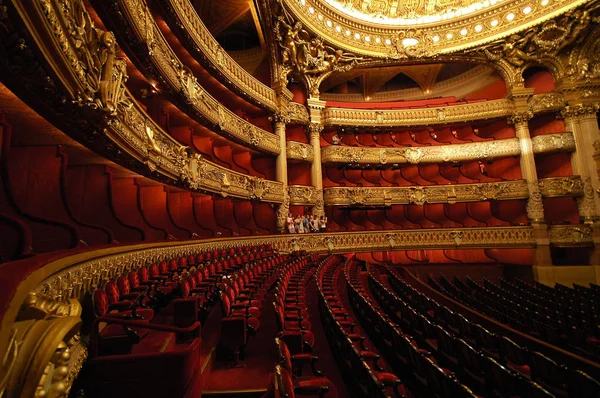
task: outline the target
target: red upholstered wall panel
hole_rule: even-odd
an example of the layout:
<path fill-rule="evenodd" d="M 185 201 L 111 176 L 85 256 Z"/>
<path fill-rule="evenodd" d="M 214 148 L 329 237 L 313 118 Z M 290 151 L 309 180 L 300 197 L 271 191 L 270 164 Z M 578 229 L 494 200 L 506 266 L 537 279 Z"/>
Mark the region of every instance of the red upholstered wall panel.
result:
<path fill-rule="evenodd" d="M 216 223 L 223 228 L 229 230 L 232 234 L 236 235 L 240 235 L 244 232 L 239 230 L 240 229 L 235 220 L 234 216 L 232 199 L 228 198 L 214 198 L 213 202 L 213 206 L 214 216 Z"/>
<path fill-rule="evenodd" d="M 511 223 L 513 225 L 527 225 L 528 221 L 526 211 L 526 200 L 508 200 L 504 201 L 490 201 L 490 210 L 495 218 Z"/>
<path fill-rule="evenodd" d="M 557 198 L 545 198 L 543 199 L 545 219 L 548 225 L 559 224 L 579 224 L 580 222 L 579 214 L 576 199 L 565 197 L 559 197 Z"/>
<path fill-rule="evenodd" d="M 194 214 L 196 222 L 207 231 L 211 231 L 212 236 L 219 237 L 225 237 L 232 236 L 232 231 L 226 228 L 221 227 L 217 222 L 215 216 L 214 202 L 213 197 L 206 195 L 193 194 Z"/>
<path fill-rule="evenodd" d="M 140 207 L 146 221 L 152 226 L 163 231 L 179 240 L 189 239 L 191 236 L 191 232 L 187 230 L 179 228 L 173 224 L 167 211 L 167 193 L 164 185 L 154 185 L 157 183 L 138 180 L 139 187 L 138 196 L 139 194 Z"/>
<path fill-rule="evenodd" d="M 471 99 L 485 99 L 490 100 L 504 98 L 507 93 L 506 85 L 502 78 L 498 77 L 496 81 L 488 85 L 465 96 L 464 99 L 470 100 Z"/>
<path fill-rule="evenodd" d="M 138 187 L 133 178 L 111 178 L 111 200 L 116 217 L 123 223 L 127 225 L 133 226 L 143 231 L 144 237 L 144 241 L 156 241 L 166 239 L 166 231 L 153 227 L 147 223 L 142 213 L 138 197 Z"/>
<path fill-rule="evenodd" d="M 542 69 L 535 68 L 537 69 L 535 71 L 527 70 L 524 72 L 525 88 L 534 88 L 534 94 L 547 93 L 553 91 L 555 87 L 555 83 L 553 75 L 549 71 Z"/>
<path fill-rule="evenodd" d="M 562 133 L 566 131 L 565 125 L 563 120 L 556 118 L 556 113 L 546 113 L 537 115 L 529 121 L 529 130 L 532 137 L 549 134 Z"/>
<path fill-rule="evenodd" d="M 303 126 L 297 125 L 287 125 L 286 128 L 286 139 L 289 141 L 294 141 L 304 143 L 309 143 L 309 139 L 305 130 Z"/>
<path fill-rule="evenodd" d="M 263 156 L 254 154 L 251 159 L 251 164 L 255 171 L 256 170 L 257 175 L 263 178 L 271 180 L 275 180 L 275 158 L 271 156 Z"/>
<path fill-rule="evenodd" d="M 260 202 L 252 202 L 253 211 L 253 215 L 255 223 L 264 233 L 276 233 L 276 211 L 274 206 L 268 203 Z"/>
<path fill-rule="evenodd" d="M 91 165 L 83 166 L 69 167 L 67 171 L 67 184 L 69 188 L 67 191 L 67 199 L 72 212 L 77 218 L 87 223 L 105 227 L 118 242 L 125 243 L 138 242 L 143 240 L 143 234 L 140 229 L 131 227 L 124 224 L 116 218 L 112 208 L 110 193 L 110 175 L 107 171 L 105 165 Z"/>
<path fill-rule="evenodd" d="M 538 179 L 556 177 L 573 176 L 573 171 L 571 163 L 571 154 L 569 153 L 562 152 L 560 153 L 538 155 L 535 157 L 536 167 Z"/>
<path fill-rule="evenodd" d="M 255 235 L 266 231 L 259 231 L 254 221 L 252 205 L 251 202 L 247 201 L 233 200 L 232 202 L 233 210 L 233 214 L 234 220 L 239 229 L 240 235 Z"/>
<path fill-rule="evenodd" d="M 204 229 L 196 223 L 194 215 L 192 192 L 181 190 L 169 187 L 165 187 L 167 191 L 167 208 L 168 214 L 173 224 L 179 228 L 190 232 L 192 238 L 201 237 L 208 237 L 212 236 L 212 233 Z"/>
<path fill-rule="evenodd" d="M 533 262 L 533 249 L 510 249 L 504 248 L 502 249 L 486 249 L 486 255 L 492 258 L 501 263 L 512 264 L 527 264 L 531 265 Z"/>
<path fill-rule="evenodd" d="M 309 164 L 299 163 L 293 164 L 288 164 L 288 185 L 301 185 L 310 186 L 312 185 L 311 176 L 311 169 Z"/>

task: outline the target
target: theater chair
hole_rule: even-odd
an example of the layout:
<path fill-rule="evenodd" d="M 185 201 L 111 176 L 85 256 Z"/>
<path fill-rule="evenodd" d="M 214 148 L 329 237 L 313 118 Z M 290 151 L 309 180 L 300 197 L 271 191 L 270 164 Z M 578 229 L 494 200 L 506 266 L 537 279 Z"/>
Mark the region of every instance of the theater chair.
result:
<path fill-rule="evenodd" d="M 311 323 L 307 320 L 303 320 L 302 317 L 294 314 L 285 315 L 284 309 L 275 302 L 273 303 L 275 310 L 277 324 L 280 332 L 279 337 L 286 342 L 294 354 L 308 352 L 312 352 L 315 340 L 314 334 L 310 331 Z"/>
<path fill-rule="evenodd" d="M 232 310 L 229 296 L 223 293 L 221 296 L 221 305 L 223 317 L 221 321 L 221 331 L 218 344 L 220 348 L 224 349 L 233 354 L 234 363 L 237 367 L 240 359 L 245 359 L 245 353 L 244 351 L 248 341 L 248 335 L 255 335 L 260 325 L 260 321 L 256 318 L 251 316 L 245 309 L 237 310 Z"/>
<path fill-rule="evenodd" d="M 276 337 L 275 341 L 277 348 L 279 365 L 288 372 L 292 376 L 292 380 L 294 391 L 301 395 L 313 395 L 326 396 L 329 398 L 337 397 L 337 393 L 334 385 L 328 378 L 323 377 L 322 373 L 315 368 L 318 357 L 308 354 L 300 354 L 292 355 L 284 341 Z M 303 365 L 310 363 L 313 376 L 303 376 Z"/>
<path fill-rule="evenodd" d="M 94 397 L 180 397 L 191 398 L 200 396 L 202 388 L 200 353 L 201 342 L 199 321 L 184 328 L 151 324 L 145 321 L 120 319 L 110 316 L 103 316 L 95 320 L 92 330 L 90 346 L 90 356 L 86 363 L 84 377 L 87 373 L 86 383 L 89 387 L 86 391 L 86 396 Z M 133 344 L 128 353 L 117 355 L 102 355 L 99 345 L 102 324 L 108 325 L 103 329 L 109 328 L 134 331 L 138 336 L 138 341 Z"/>

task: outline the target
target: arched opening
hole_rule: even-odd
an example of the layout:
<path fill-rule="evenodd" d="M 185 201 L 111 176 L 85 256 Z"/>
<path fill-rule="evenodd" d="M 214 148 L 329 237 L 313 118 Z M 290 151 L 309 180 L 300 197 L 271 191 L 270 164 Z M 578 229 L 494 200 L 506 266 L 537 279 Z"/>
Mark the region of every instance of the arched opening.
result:
<path fill-rule="evenodd" d="M 526 69 L 523 73 L 523 77 L 525 84 L 525 88 L 534 88 L 534 94 L 538 94 L 552 92 L 555 87 L 555 82 L 554 77 L 551 72 L 547 69 L 543 67 L 539 66 L 531 66 Z"/>

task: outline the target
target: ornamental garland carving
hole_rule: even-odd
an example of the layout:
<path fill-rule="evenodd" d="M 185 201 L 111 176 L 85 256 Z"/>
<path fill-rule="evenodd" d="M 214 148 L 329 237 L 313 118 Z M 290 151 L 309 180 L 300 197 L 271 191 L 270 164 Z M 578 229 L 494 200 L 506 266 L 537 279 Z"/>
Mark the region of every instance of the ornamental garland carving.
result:
<path fill-rule="evenodd" d="M 506 99 L 494 100 L 435 108 L 413 109 L 376 110 L 334 108 L 326 107 L 322 114 L 323 124 L 334 126 L 361 126 L 384 127 L 419 126 L 425 126 L 469 121 L 490 119 L 510 116 L 513 111 L 513 106 L 510 100 Z"/>
<path fill-rule="evenodd" d="M 539 180 L 539 188 L 542 196 L 547 198 L 554 197 L 578 197 L 583 195 L 584 191 L 584 186 L 580 176 L 572 176 L 570 177 L 566 177 L 548 178 Z"/>
<path fill-rule="evenodd" d="M 588 225 L 583 224 L 579 225 L 564 225 L 548 226 L 548 236 L 552 245 L 557 246 L 569 247 L 570 246 L 593 246 L 593 239 L 592 228 Z"/>
<path fill-rule="evenodd" d="M 380 148 L 355 147 L 334 145 L 321 148 L 322 163 L 365 164 L 399 164 L 410 163 L 414 164 L 425 163 L 438 163 L 482 159 L 490 159 L 520 155 L 520 146 L 517 138 L 474 143 L 419 147 Z"/>
<path fill-rule="evenodd" d="M 560 110 L 564 108 L 566 102 L 563 96 L 559 93 L 546 93 L 532 96 L 529 102 L 529 108 L 531 112 L 535 114 L 545 112 Z"/>
<path fill-rule="evenodd" d="M 325 204 L 329 206 L 387 206 L 401 204 L 413 204 L 422 205 L 426 203 L 446 203 L 469 202 L 492 200 L 526 199 L 529 195 L 525 180 L 514 181 L 474 184 L 439 185 L 406 187 L 333 187 L 324 189 L 324 196 Z"/>
<path fill-rule="evenodd" d="M 575 118 L 596 118 L 596 113 L 598 112 L 599 108 L 598 104 L 580 104 L 573 106 L 566 106 L 560 113 L 560 117 L 564 119 Z"/>
<path fill-rule="evenodd" d="M 551 153 L 556 152 L 570 152 L 575 151 L 575 141 L 572 132 L 568 132 L 566 133 L 552 134 L 537 136 L 532 138 L 532 147 L 535 154 Z"/>
<path fill-rule="evenodd" d="M 286 150 L 288 159 L 299 160 L 305 162 L 312 163 L 314 158 L 314 151 L 313 146 L 309 144 L 292 141 L 287 141 L 287 146 Z"/>
<path fill-rule="evenodd" d="M 539 188 L 539 183 L 536 181 L 528 181 L 527 186 L 529 193 L 529 198 L 526 205 L 527 216 L 529 220 L 540 222 L 544 222 L 544 209 L 542 199 L 542 195 Z"/>
<path fill-rule="evenodd" d="M 115 38 L 110 34 L 102 34 L 90 23 L 81 22 L 90 20 L 82 0 L 62 0 L 58 2 L 44 2 L 43 14 L 38 17 L 48 21 L 48 25 L 52 27 L 51 35 L 56 38 L 56 43 L 61 43 L 60 47 L 44 48 L 44 54 L 64 53 L 68 63 L 62 70 L 71 71 L 72 81 L 67 75 L 63 81 L 73 84 L 65 89 L 74 93 L 74 102 L 81 107 L 87 119 L 102 121 L 101 130 L 105 136 L 117 145 L 120 149 L 147 166 L 149 170 L 158 172 L 167 178 L 185 185 L 194 190 L 214 192 L 222 195 L 248 199 L 260 199 L 265 201 L 279 203 L 283 196 L 283 183 L 261 180 L 222 167 L 203 159 L 188 148 L 180 144 L 151 120 L 124 85 L 126 78 L 118 67 L 107 68 L 117 51 L 110 45 L 105 50 L 97 44 L 98 36 L 106 43 Z M 99 64 L 89 53 L 90 49 L 98 49 L 97 57 L 106 61 Z M 94 101 L 81 100 L 81 92 Z M 93 64 L 103 66 L 102 71 L 92 68 Z M 112 81 L 107 75 L 109 71 L 113 77 Z M 122 82 L 120 86 L 115 85 L 117 81 Z"/>
<path fill-rule="evenodd" d="M 300 124 L 304 124 L 304 125 L 309 123 L 309 116 L 307 108 L 303 105 L 295 102 L 288 102 L 287 106 L 288 112 L 288 118 L 292 121 Z"/>
<path fill-rule="evenodd" d="M 187 112 L 190 116 L 221 130 L 228 136 L 241 143 L 272 154 L 278 154 L 280 150 L 278 137 L 254 125 L 238 116 L 215 99 L 200 85 L 190 69 L 181 62 L 164 37 L 155 22 L 151 12 L 145 2 L 141 0 L 113 0 L 114 7 L 113 12 L 118 10 L 124 24 L 130 28 L 127 38 L 147 50 L 138 52 L 149 61 L 143 65 L 148 70 L 156 75 L 157 79 L 165 84 L 171 95 L 181 103 L 181 109 Z"/>
<path fill-rule="evenodd" d="M 189 51 L 207 64 L 219 79 L 223 83 L 254 103 L 267 109 L 273 111 L 277 110 L 277 96 L 274 90 L 261 82 L 241 67 L 220 45 L 204 24 L 189 0 L 160 0 L 168 12 L 162 14 L 178 37 L 186 46 Z"/>
<path fill-rule="evenodd" d="M 291 205 L 300 205 L 311 206 L 315 204 L 317 199 L 317 192 L 315 188 L 311 186 L 292 185 L 288 187 L 289 196 Z"/>

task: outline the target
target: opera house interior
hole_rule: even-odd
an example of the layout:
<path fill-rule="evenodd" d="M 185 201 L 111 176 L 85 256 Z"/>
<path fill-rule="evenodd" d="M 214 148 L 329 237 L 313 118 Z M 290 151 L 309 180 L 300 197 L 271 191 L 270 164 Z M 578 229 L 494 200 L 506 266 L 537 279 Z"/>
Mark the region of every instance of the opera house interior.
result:
<path fill-rule="evenodd" d="M 214 397 L 229 398 L 432 398 L 600 398 L 600 0 L 0 0 L 0 398 L 181 398 Z"/>

